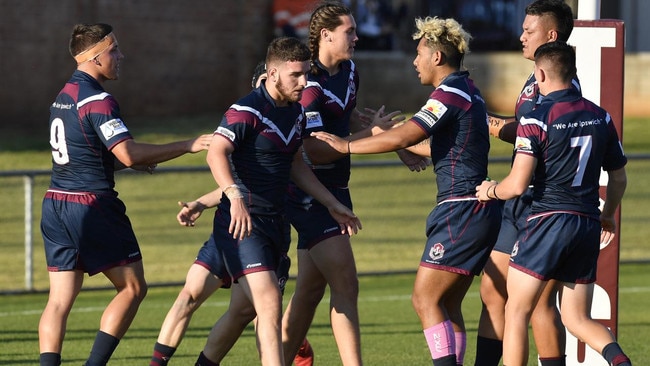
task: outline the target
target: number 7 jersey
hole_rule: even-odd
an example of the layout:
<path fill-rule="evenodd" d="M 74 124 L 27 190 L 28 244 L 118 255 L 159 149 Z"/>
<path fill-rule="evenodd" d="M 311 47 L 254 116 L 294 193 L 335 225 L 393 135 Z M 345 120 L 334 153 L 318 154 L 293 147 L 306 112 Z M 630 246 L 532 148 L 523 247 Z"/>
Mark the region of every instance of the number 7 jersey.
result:
<path fill-rule="evenodd" d="M 588 215 L 595 218 L 599 218 L 599 193 L 601 168 L 606 171 L 621 169 L 627 163 L 616 129 L 609 113 L 581 96 L 575 89 L 566 89 L 547 94 L 537 108 L 520 119 L 515 144 L 515 154 L 531 154 L 537 158 L 537 165 L 534 173 L 532 214 L 565 211 Z"/>

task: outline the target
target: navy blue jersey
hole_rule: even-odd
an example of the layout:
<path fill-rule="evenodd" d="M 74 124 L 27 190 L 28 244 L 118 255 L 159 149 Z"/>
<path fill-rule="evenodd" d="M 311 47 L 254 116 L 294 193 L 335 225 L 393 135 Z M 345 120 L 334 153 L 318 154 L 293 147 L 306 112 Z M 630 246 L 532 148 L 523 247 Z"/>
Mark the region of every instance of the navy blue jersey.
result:
<path fill-rule="evenodd" d="M 132 137 L 121 118 L 118 104 L 114 98 L 103 89 L 99 82 L 84 72 L 76 70 L 50 107 L 50 143 L 52 151 L 52 172 L 50 188 L 69 191 L 101 193 L 114 192 L 114 176 L 115 156 L 109 151 L 117 144 Z"/>
<path fill-rule="evenodd" d="M 309 74 L 307 86 L 304 91 L 300 102 L 305 108 L 307 120 L 303 136 L 308 137 L 311 132 L 324 131 L 344 138 L 350 135 L 350 116 L 356 106 L 359 78 L 355 65 L 352 61 L 341 62 L 341 68 L 339 72 L 332 76 L 318 63 L 320 70 L 319 75 Z M 328 187 L 347 187 L 350 175 L 350 156 L 345 156 L 329 164 L 321 165 L 313 165 L 307 158 L 307 162 L 312 168 L 322 184 Z"/>
<path fill-rule="evenodd" d="M 226 138 L 236 147 L 230 157 L 235 181 L 240 187 L 251 213 L 262 214 L 275 214 L 283 212 L 287 186 L 289 181 L 291 165 L 295 154 L 302 143 L 301 132 L 304 127 L 304 108 L 298 103 L 291 103 L 285 107 L 277 107 L 265 88 L 261 86 L 239 100 L 228 109 L 215 133 Z"/>
<path fill-rule="evenodd" d="M 515 117 L 518 122 L 521 118 L 521 117 L 529 113 L 537 107 L 541 102 L 543 98 L 539 90 L 539 87 L 533 72 L 531 73 L 518 97 L 515 108 Z M 579 81 L 576 76 L 572 81 L 573 86 L 578 92 L 582 92 Z"/>
<path fill-rule="evenodd" d="M 605 171 L 621 169 L 627 162 L 613 122 L 606 111 L 584 98 L 574 89 L 566 89 L 546 95 L 538 107 L 519 121 L 515 150 L 516 154 L 528 154 L 537 157 L 537 165 L 534 173 L 532 214 L 560 211 L 576 212 L 598 218 L 600 214 L 599 207 L 599 180 L 602 166 Z"/>
<path fill-rule="evenodd" d="M 431 156 L 436 176 L 438 192 L 437 198 L 438 202 L 449 198 L 471 196 L 475 196 L 475 189 L 487 176 L 488 155 L 490 146 L 489 140 L 486 104 L 466 71 L 451 73 L 432 93 L 427 102 L 411 119 L 419 125 L 430 138 Z"/>

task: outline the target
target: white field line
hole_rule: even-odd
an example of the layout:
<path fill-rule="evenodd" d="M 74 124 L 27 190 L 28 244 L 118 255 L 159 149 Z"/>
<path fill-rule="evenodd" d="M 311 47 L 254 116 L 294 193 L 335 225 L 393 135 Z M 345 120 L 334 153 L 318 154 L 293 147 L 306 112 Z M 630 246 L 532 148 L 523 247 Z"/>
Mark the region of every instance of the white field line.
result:
<path fill-rule="evenodd" d="M 398 301 L 411 301 L 411 294 L 404 294 L 402 295 L 372 296 L 363 296 L 359 297 L 359 302 L 375 302 Z M 16 311 L 0 312 L 0 318 L 19 316 L 40 315 L 44 309 L 41 308 L 37 309 L 32 309 Z M 650 287 L 626 287 L 619 289 L 619 293 L 643 293 L 650 292 Z M 165 305 L 159 304 L 155 304 L 148 305 L 146 300 L 140 307 L 140 312 L 143 309 L 165 309 L 165 312 L 172 304 L 174 299 L 170 299 L 170 303 Z M 72 309 L 71 313 L 82 313 L 95 312 L 100 313 L 106 308 L 102 307 L 82 307 Z M 217 308 L 222 307 L 227 308 L 229 301 L 212 301 L 208 300 L 201 307 L 213 307 Z M 465 298 L 477 298 L 479 295 L 478 291 L 470 291 Z M 330 298 L 324 297 L 321 302 L 328 303 Z"/>

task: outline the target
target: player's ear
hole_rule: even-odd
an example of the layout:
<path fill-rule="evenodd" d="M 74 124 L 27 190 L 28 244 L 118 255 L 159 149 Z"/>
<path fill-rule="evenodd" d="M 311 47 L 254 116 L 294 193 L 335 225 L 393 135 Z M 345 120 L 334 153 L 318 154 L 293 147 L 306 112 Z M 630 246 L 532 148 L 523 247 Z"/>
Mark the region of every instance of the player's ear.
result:
<path fill-rule="evenodd" d="M 437 66 L 440 65 L 444 64 L 445 60 L 445 55 L 442 51 L 438 50 L 434 50 L 432 53 L 432 60 L 433 64 Z"/>
<path fill-rule="evenodd" d="M 274 82 L 277 81 L 277 75 L 278 71 L 277 68 L 274 67 L 267 70 L 267 79 L 268 79 Z"/>
<path fill-rule="evenodd" d="M 546 81 L 547 76 L 545 70 L 537 65 L 536 65 L 534 70 L 535 78 L 536 79 L 538 83 L 542 83 Z"/>
<path fill-rule="evenodd" d="M 558 41 L 558 33 L 556 30 L 552 29 L 553 30 L 549 30 L 548 35 L 548 42 Z"/>
<path fill-rule="evenodd" d="M 327 41 L 327 42 L 331 41 L 330 33 L 328 29 L 324 28 L 322 30 L 321 28 L 320 34 L 321 40 Z"/>

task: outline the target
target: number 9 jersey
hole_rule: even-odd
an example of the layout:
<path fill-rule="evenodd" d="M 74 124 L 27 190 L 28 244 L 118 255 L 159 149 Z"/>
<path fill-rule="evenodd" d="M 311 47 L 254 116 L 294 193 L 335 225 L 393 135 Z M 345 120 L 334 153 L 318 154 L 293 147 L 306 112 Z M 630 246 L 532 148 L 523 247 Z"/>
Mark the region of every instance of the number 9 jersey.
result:
<path fill-rule="evenodd" d="M 77 69 L 63 88 L 50 108 L 50 143 L 52 150 L 52 174 L 50 188 L 66 191 L 104 193 L 113 192 L 114 184 L 115 156 L 109 151 L 117 144 L 132 137 L 120 117 L 119 106 L 113 97 L 91 76 Z"/>

